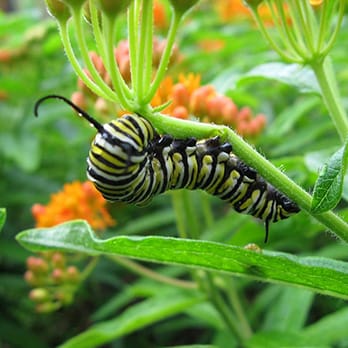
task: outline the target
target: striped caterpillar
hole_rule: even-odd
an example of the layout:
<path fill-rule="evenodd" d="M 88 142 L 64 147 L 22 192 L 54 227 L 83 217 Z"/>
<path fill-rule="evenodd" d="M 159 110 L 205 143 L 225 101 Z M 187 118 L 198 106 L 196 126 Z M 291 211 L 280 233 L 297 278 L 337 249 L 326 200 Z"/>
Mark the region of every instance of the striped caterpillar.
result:
<path fill-rule="evenodd" d="M 266 232 L 265 241 L 267 241 L 270 222 L 276 222 L 300 211 L 298 206 L 266 181 L 252 168 L 248 166 L 232 152 L 232 145 L 226 142 L 222 143 L 218 137 L 200 140 L 194 138 L 176 139 L 169 135 L 159 135 L 149 121 L 142 117 L 134 114 L 129 114 L 102 125 L 84 111 L 67 99 L 57 95 L 50 95 L 39 99 L 35 106 L 35 116 L 41 102 L 50 98 L 57 98 L 66 102 L 95 127 L 98 132 L 92 143 L 87 160 L 87 176 L 106 199 L 112 202 L 119 201 L 141 205 L 147 203 L 155 196 L 166 191 L 183 188 L 192 190 L 201 189 L 231 204 L 237 212 L 251 215 L 264 221 Z"/>

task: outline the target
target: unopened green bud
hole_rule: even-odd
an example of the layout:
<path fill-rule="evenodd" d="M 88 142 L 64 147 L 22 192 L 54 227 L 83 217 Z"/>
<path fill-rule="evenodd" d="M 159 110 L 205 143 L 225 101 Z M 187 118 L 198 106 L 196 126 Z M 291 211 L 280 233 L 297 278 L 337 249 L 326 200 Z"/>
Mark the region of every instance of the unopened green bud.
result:
<path fill-rule="evenodd" d="M 50 313 L 59 309 L 62 306 L 58 303 L 54 302 L 47 302 L 39 304 L 36 307 L 36 311 L 40 313 Z"/>
<path fill-rule="evenodd" d="M 132 0 L 93 0 L 98 7 L 104 14 L 110 18 L 115 18 L 118 14 L 124 10 L 130 5 L 131 1 Z"/>
<path fill-rule="evenodd" d="M 63 2 L 68 6 L 74 10 L 78 10 L 83 6 L 86 1 L 87 0 L 60 0 Z"/>
<path fill-rule="evenodd" d="M 58 22 L 60 22 L 65 23 L 71 16 L 70 10 L 69 10 L 68 6 L 64 4 L 61 0 L 46 0 L 46 4 L 48 9 L 48 11 L 52 17 L 56 18 Z"/>
<path fill-rule="evenodd" d="M 182 15 L 186 12 L 198 2 L 200 0 L 169 0 L 170 4 L 174 9 L 177 14 Z"/>
<path fill-rule="evenodd" d="M 264 1 L 262 0 L 243 0 L 243 1 L 245 5 L 245 6 L 249 7 L 253 9 L 255 9 Z"/>
<path fill-rule="evenodd" d="M 42 303 L 46 301 L 50 298 L 49 292 L 44 288 L 34 288 L 36 289 L 32 289 L 29 294 L 29 298 L 33 301 L 37 303 Z"/>

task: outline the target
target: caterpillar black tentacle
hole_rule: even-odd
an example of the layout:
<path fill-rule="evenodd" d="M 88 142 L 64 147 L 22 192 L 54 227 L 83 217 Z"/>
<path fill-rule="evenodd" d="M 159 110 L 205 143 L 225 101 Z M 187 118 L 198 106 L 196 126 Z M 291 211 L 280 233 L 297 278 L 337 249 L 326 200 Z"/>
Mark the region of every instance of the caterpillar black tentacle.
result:
<path fill-rule="evenodd" d="M 35 116 L 41 102 L 50 98 L 57 98 L 63 100 L 75 109 L 79 115 L 87 119 L 98 131 L 92 143 L 87 162 L 87 176 L 108 201 L 120 201 L 141 205 L 147 203 L 155 196 L 166 191 L 182 188 L 192 189 L 201 189 L 231 204 L 237 212 L 251 215 L 264 221 L 266 230 L 265 243 L 268 239 L 269 223 L 285 219 L 299 211 L 299 207 L 293 202 L 267 182 L 252 168 L 248 166 L 233 153 L 231 144 L 226 142 L 222 143 L 218 137 L 202 140 L 198 140 L 194 138 L 176 139 L 169 135 L 159 135 L 149 121 L 138 115 L 127 115 L 102 125 L 66 98 L 56 95 L 49 95 L 39 100 L 35 106 Z"/>

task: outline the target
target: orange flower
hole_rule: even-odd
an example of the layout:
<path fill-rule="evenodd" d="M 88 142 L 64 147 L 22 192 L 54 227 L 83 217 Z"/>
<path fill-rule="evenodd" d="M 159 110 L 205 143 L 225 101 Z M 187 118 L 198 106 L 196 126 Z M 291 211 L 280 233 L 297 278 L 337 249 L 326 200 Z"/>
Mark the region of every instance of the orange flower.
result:
<path fill-rule="evenodd" d="M 196 89 L 200 86 L 200 75 L 196 75 L 192 73 L 188 74 L 189 75 L 180 74 L 178 83 L 174 84 L 172 77 L 166 77 L 162 82 L 154 97 L 151 102 L 151 105 L 155 107 L 167 103 L 168 101 L 172 102 L 161 112 L 175 117 L 187 119 L 189 115 L 188 109 L 189 109 L 190 100 L 191 96 Z M 186 112 L 182 109 L 186 107 Z"/>
<path fill-rule="evenodd" d="M 243 5 L 243 0 L 218 0 L 216 3 L 216 9 L 222 21 L 227 22 L 233 20 L 240 20 L 251 19 L 251 12 L 244 3 Z M 271 9 L 265 4 L 261 3 L 258 7 L 258 12 L 264 22 L 268 25 L 273 25 Z M 286 11 L 287 7 L 285 3 L 284 8 Z"/>
<path fill-rule="evenodd" d="M 222 20 L 226 22 L 226 21 L 238 19 L 243 19 L 248 18 L 250 17 L 250 13 L 247 7 L 243 4 L 242 0 L 218 0 L 216 3 L 216 7 L 219 15 Z"/>
<path fill-rule="evenodd" d="M 163 29 L 167 28 L 168 24 L 168 22 L 164 5 L 159 1 L 154 1 L 153 9 L 154 21 L 155 27 L 159 29 Z"/>
<path fill-rule="evenodd" d="M 65 184 L 63 190 L 57 193 L 51 195 L 51 200 L 46 206 L 39 204 L 34 204 L 32 208 L 32 213 L 36 221 L 36 227 L 51 227 L 63 222 L 75 219 L 84 219 L 96 230 L 102 230 L 109 226 L 113 226 L 116 222 L 110 215 L 106 208 L 106 202 L 100 193 L 99 193 L 91 182 L 85 182 L 83 183 L 77 181 L 67 184 Z"/>
<path fill-rule="evenodd" d="M 323 0 L 309 0 L 311 6 L 313 6 L 315 8 L 320 6 L 321 4 L 322 6 Z"/>
<path fill-rule="evenodd" d="M 162 110 L 162 113 L 178 118 L 184 119 L 188 119 L 190 115 L 197 117 L 204 122 L 213 122 L 216 124 L 223 124 L 229 126 L 234 129 L 241 135 L 247 137 L 255 137 L 265 128 L 266 118 L 263 114 L 254 115 L 250 108 L 244 107 L 239 110 L 236 104 L 229 97 L 219 94 L 212 85 L 206 85 L 200 86 L 200 76 L 192 73 L 187 75 L 181 74 L 178 83 L 174 83 L 172 77 L 166 77 L 163 81 L 156 93 L 151 103 L 155 107 L 166 103 L 171 102 L 167 107 Z"/>

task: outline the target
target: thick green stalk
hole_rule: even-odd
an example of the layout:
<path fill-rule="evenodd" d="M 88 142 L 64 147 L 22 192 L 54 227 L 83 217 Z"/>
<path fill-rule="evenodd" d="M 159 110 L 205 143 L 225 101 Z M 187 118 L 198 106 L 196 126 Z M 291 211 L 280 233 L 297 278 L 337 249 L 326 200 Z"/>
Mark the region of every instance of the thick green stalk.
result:
<path fill-rule="evenodd" d="M 342 106 L 338 88 L 331 64 L 328 57 L 324 61 L 320 60 L 319 61 L 315 61 L 310 64 L 315 74 L 321 89 L 321 94 L 328 110 L 329 114 L 338 133 L 343 144 L 348 135 L 348 120 L 346 112 Z"/>
<path fill-rule="evenodd" d="M 215 136 L 220 136 L 222 141 L 227 141 L 233 144 L 234 152 L 246 163 L 257 170 L 261 176 L 299 205 L 304 210 L 311 214 L 311 205 L 312 197 L 298 185 L 285 175 L 282 171 L 277 168 L 254 149 L 239 136 L 227 127 L 177 119 L 159 114 L 154 114 L 144 108 L 141 113 L 144 117 L 148 118 L 153 125 L 162 133 L 168 133 L 179 138 L 184 138 L 189 136 L 193 136 L 200 139 Z M 331 211 L 320 214 L 312 215 L 340 238 L 348 243 L 348 224 L 338 216 Z"/>

